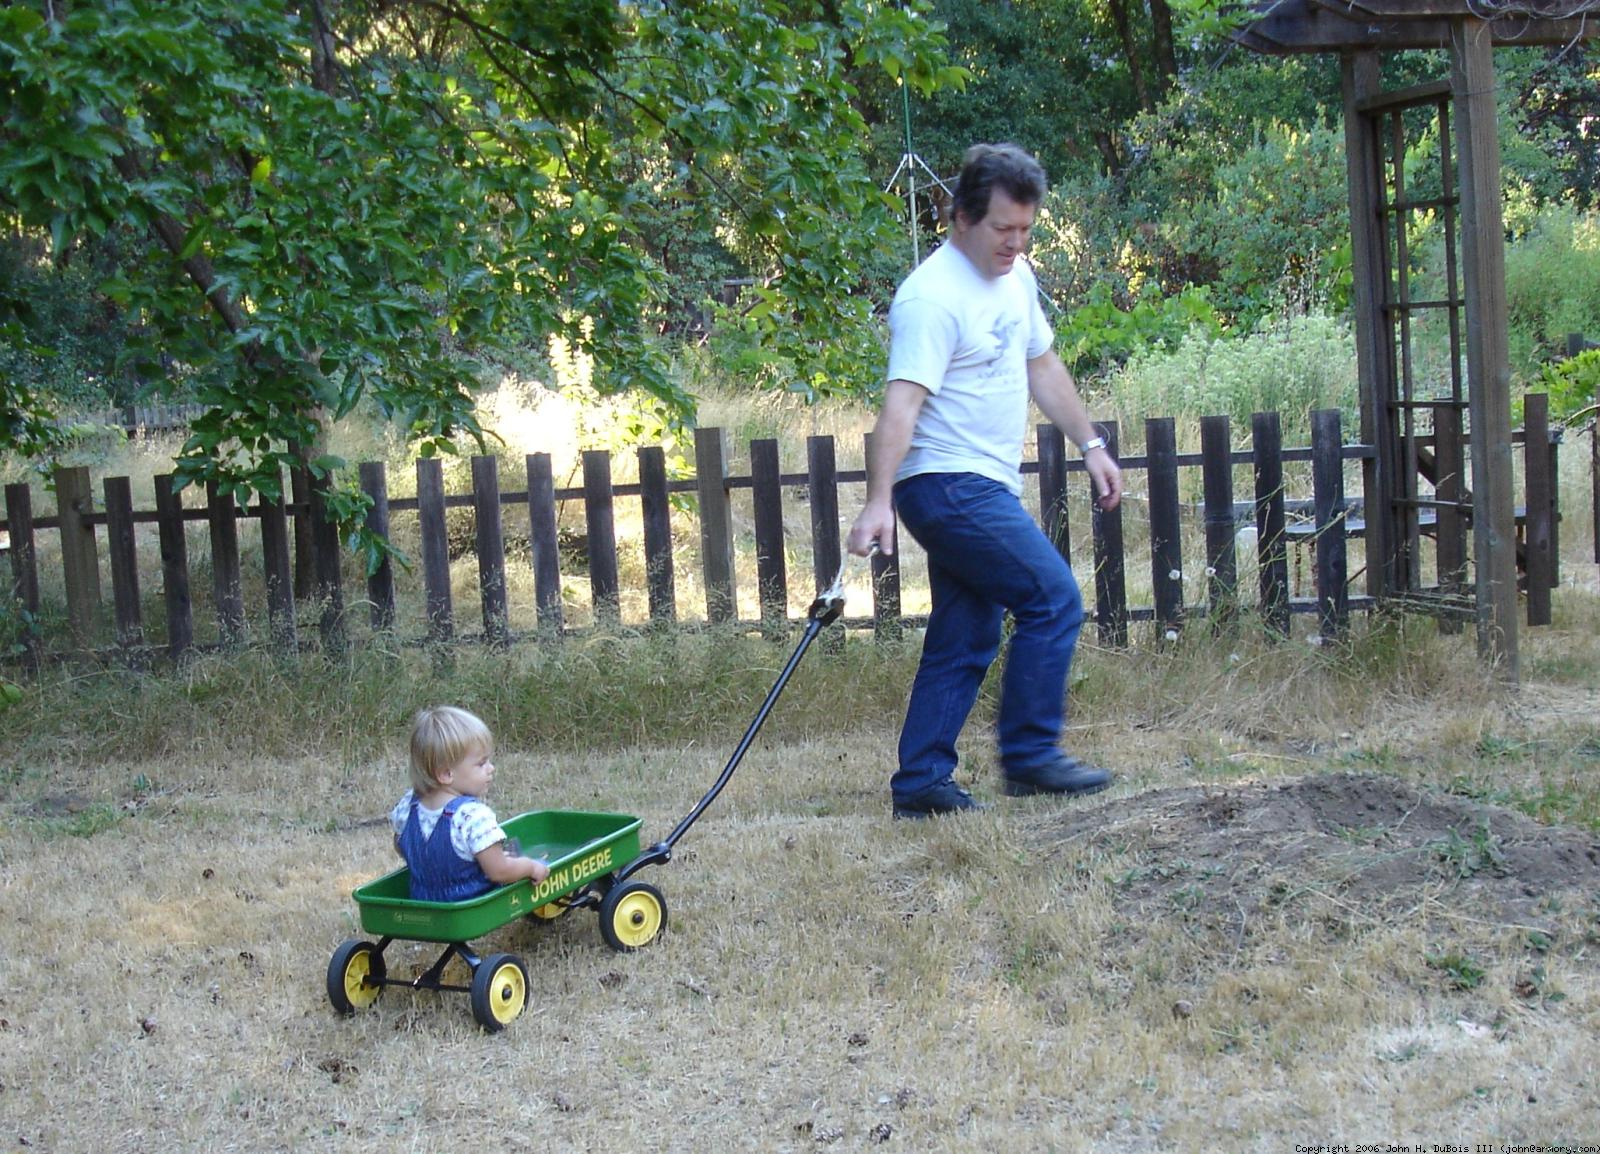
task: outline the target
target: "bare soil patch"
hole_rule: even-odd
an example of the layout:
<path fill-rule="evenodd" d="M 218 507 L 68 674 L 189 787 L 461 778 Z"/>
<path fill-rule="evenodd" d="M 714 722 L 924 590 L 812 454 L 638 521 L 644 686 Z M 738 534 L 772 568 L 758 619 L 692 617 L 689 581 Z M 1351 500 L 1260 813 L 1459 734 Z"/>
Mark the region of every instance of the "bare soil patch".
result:
<path fill-rule="evenodd" d="M 1550 933 L 1565 894 L 1600 887 L 1600 840 L 1583 830 L 1542 825 L 1516 811 L 1451 794 L 1418 788 L 1391 776 L 1347 773 L 1311 776 L 1269 783 L 1169 788 L 1115 800 L 1093 809 L 1072 809 L 1038 819 L 1032 836 L 1055 853 L 1077 845 L 1111 860 L 1112 904 L 1136 926 L 1179 912 L 1192 927 L 1213 928 L 1239 939 L 1282 917 L 1346 915 L 1341 921 L 1421 917 L 1424 930 L 1441 915 Z"/>

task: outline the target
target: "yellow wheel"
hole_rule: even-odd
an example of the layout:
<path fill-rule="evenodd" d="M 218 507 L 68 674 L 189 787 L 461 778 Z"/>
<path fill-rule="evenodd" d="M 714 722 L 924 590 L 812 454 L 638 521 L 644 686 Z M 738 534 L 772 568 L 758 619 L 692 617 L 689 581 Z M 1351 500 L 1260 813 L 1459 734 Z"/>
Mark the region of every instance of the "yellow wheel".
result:
<path fill-rule="evenodd" d="M 473 1016 L 488 1032 L 497 1032 L 520 1016 L 526 1006 L 528 997 L 528 977 L 525 963 L 515 955 L 504 953 L 486 957 L 474 971 L 470 993 Z"/>
<path fill-rule="evenodd" d="M 541 919 L 551 920 L 563 916 L 570 908 L 563 899 L 558 901 L 550 902 L 535 908 L 530 915 Z"/>
<path fill-rule="evenodd" d="M 630 952 L 651 944 L 667 925 L 667 907 L 661 892 L 646 883 L 630 882 L 612 888 L 605 895 L 599 908 L 600 928 L 604 940 L 616 951 Z"/>
<path fill-rule="evenodd" d="M 382 956 L 371 942 L 360 940 L 347 940 L 336 950 L 330 961 L 327 973 L 327 991 L 330 1002 L 338 1012 L 345 1014 L 370 1007 L 380 996 L 386 975 L 386 966 Z"/>

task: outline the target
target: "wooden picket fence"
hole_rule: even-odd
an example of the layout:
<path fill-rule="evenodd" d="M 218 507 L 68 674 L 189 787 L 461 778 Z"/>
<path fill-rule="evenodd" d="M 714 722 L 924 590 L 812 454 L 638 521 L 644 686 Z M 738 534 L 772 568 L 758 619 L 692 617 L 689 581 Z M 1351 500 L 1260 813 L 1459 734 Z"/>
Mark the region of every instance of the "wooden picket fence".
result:
<path fill-rule="evenodd" d="M 416 461 L 416 498 L 390 499 L 384 464 L 361 463 L 359 483 L 372 500 L 367 526 L 386 538 L 396 517 L 418 518 L 423 621 L 399 620 L 395 566 L 387 560 L 364 580 L 370 629 L 401 641 L 440 645 L 463 640 L 502 646 L 524 639 L 554 639 L 585 629 L 682 626 L 674 570 L 673 501 L 696 507 L 705 622 L 783 635 L 793 620 L 782 493 L 802 485 L 808 498 L 811 564 L 801 603 L 829 586 L 842 567 L 840 489 L 865 483 L 866 472 L 837 469 L 833 437 L 808 438 L 805 472 L 783 472 L 776 439 L 752 440 L 749 476 L 731 476 L 725 431 L 702 427 L 694 437 L 695 477 L 671 480 L 662 447 L 638 448 L 638 482 L 615 485 L 609 451 L 583 452 L 581 487 L 557 487 L 549 453 L 528 454 L 524 489 L 506 490 L 496 457 L 472 458 L 470 493 L 446 494 L 440 460 Z M 1344 443 L 1337 409 L 1314 412 L 1309 447 L 1283 447 L 1278 413 L 1255 414 L 1248 449 L 1234 449 L 1228 417 L 1202 418 L 1200 453 L 1179 453 L 1173 418 L 1146 420 L 1144 453 L 1122 455 L 1115 422 L 1100 425 L 1132 489 L 1148 497 L 1113 510 L 1091 509 L 1087 548 L 1069 525 L 1069 478 L 1084 471 L 1055 427 L 1036 430 L 1036 457 L 1022 468 L 1037 490 L 1043 527 L 1079 573 L 1101 644 L 1126 646 L 1131 622 L 1152 621 L 1158 636 L 1171 636 L 1192 618 L 1226 619 L 1251 603 L 1268 630 L 1287 635 L 1292 613 L 1315 613 L 1322 636 L 1342 634 L 1351 612 L 1371 608 L 1371 597 L 1350 594 L 1348 542 L 1360 534 L 1360 499 L 1346 497 L 1345 463 L 1371 460 L 1371 446 Z M 179 657 L 197 647 L 186 525 L 203 521 L 208 528 L 211 605 L 221 648 L 247 641 L 239 526 L 257 522 L 264 574 L 267 645 L 292 650 L 304 645 L 296 611 L 309 608 L 324 650 L 341 650 L 351 641 L 345 604 L 348 558 L 304 475 L 293 477 L 288 500 L 237 507 L 231 498 L 208 490 L 204 508 L 185 508 L 170 474 L 154 477 L 155 509 L 134 510 L 129 477 L 105 477 L 98 511 L 89 470 L 74 467 L 55 474 L 56 515 L 36 516 L 29 484 L 4 487 L 14 601 L 26 614 L 16 657 L 28 667 L 55 656 Z M 472 509 L 482 632 L 461 633 L 453 604 L 446 510 Z M 592 624 L 576 627 L 565 620 L 558 505 L 582 503 Z M 518 634 L 510 627 L 504 526 L 507 507 L 526 508 L 537 627 Z M 616 526 L 618 502 L 640 503 L 648 621 L 623 623 Z M 921 619 L 902 613 L 899 556 L 873 557 L 871 611 L 844 617 L 844 627 L 893 634 Z M 759 619 L 741 620 L 737 611 L 733 493 L 750 489 Z M 138 525 L 158 526 L 165 641 L 146 636 L 139 583 Z M 1554 441 L 1530 420 L 1529 443 L 1551 445 L 1529 474 L 1527 533 L 1554 536 Z M 39 533 L 58 532 L 65 625 L 50 636 L 40 627 Z M 1147 507 L 1151 604 L 1129 605 L 1126 518 L 1138 516 Z M 1185 604 L 1184 528 L 1198 515 L 1203 529 L 1205 594 L 1200 604 Z M 1241 595 L 1236 540 L 1244 526 L 1255 528 L 1257 581 L 1253 594 Z M 1313 554 L 1315 596 L 1291 596 L 1290 548 Z M 1297 500 L 1286 493 L 1284 465 L 1309 461 L 1313 492 Z M 105 645 L 101 584 L 101 553 L 110 561 L 112 646 Z M 1179 470 L 1199 468 L 1204 501 L 1185 506 Z M 1234 469 L 1250 466 L 1254 491 L 1235 500 Z M 1531 593 L 1554 585 L 1553 562 L 1528 576 Z M 1076 478 L 1081 509 L 1089 481 Z"/>

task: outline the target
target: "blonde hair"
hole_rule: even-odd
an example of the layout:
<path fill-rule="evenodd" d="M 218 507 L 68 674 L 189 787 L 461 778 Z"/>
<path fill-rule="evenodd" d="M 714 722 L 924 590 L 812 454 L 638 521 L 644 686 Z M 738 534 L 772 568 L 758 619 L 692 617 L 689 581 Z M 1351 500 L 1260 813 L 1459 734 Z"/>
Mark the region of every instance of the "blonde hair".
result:
<path fill-rule="evenodd" d="M 413 718 L 410 737 L 410 776 L 413 792 L 419 796 L 439 788 L 439 773 L 454 766 L 469 754 L 477 751 L 492 752 L 493 744 L 492 734 L 486 724 L 473 713 L 455 706 L 434 706 L 419 711 Z"/>

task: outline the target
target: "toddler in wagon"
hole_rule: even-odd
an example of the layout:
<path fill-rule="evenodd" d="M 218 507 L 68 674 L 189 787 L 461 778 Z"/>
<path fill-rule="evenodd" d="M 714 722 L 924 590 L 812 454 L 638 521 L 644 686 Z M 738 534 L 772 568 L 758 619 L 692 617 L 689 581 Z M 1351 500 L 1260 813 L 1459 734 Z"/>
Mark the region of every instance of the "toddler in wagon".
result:
<path fill-rule="evenodd" d="M 517 855 L 490 807 L 483 802 L 493 780 L 492 736 L 486 724 L 472 712 L 450 705 L 422 709 L 413 720 L 410 737 L 410 788 L 390 813 L 396 848 L 410 869 L 410 897 L 415 900 L 462 901 L 524 878 L 542 882 L 549 872 L 545 862 Z"/>

